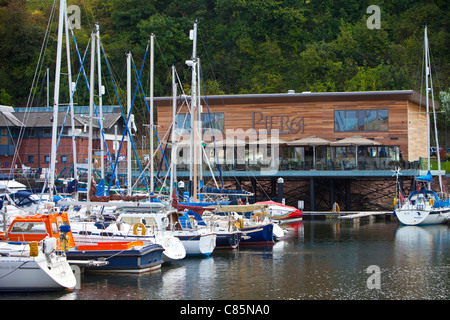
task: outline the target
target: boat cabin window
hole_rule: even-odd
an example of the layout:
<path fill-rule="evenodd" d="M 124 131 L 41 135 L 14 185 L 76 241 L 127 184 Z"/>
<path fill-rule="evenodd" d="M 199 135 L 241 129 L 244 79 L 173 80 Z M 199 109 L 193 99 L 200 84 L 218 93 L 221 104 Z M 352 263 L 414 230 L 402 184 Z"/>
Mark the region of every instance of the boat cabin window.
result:
<path fill-rule="evenodd" d="M 47 232 L 46 227 L 44 222 L 17 222 L 15 223 L 14 223 L 11 229 L 10 233 L 14 233 L 18 234 L 23 233 L 46 234 Z"/>
<path fill-rule="evenodd" d="M 157 228 L 157 224 L 155 219 L 152 217 L 147 217 L 146 219 L 142 219 L 142 222 L 146 227 Z"/>
<path fill-rule="evenodd" d="M 138 217 L 122 217 L 121 220 L 122 221 L 129 224 L 133 225 L 137 223 L 142 223 L 142 218 Z"/>
<path fill-rule="evenodd" d="M 58 234 L 59 230 L 58 232 L 58 226 L 56 222 L 52 222 L 51 224 L 52 226 L 52 230 L 53 234 Z"/>

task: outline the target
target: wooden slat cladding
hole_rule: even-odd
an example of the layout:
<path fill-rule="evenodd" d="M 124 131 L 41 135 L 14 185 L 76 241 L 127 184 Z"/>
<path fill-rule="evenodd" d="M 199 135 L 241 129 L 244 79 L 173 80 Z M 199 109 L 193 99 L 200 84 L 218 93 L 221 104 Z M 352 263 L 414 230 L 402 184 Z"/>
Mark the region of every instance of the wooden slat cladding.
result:
<path fill-rule="evenodd" d="M 279 102 L 265 102 L 260 98 L 256 104 L 251 98 L 245 99 L 239 99 L 239 103 L 227 99 L 227 95 L 213 104 L 209 100 L 209 109 L 211 113 L 224 113 L 224 122 L 225 130 L 230 129 L 234 130 L 241 129 L 245 132 L 250 132 L 251 129 L 278 129 L 280 138 L 286 140 L 291 141 L 311 136 L 316 136 L 331 141 L 335 141 L 357 135 L 375 140 L 386 146 L 399 146 L 404 160 L 414 161 L 421 157 L 426 157 L 426 148 L 421 147 L 426 144 L 425 124 L 418 114 L 419 108 L 417 104 L 403 97 L 398 99 L 373 100 L 355 99 L 332 101 L 328 98 L 323 101 L 285 101 L 281 98 Z M 375 131 L 335 132 L 335 110 L 379 110 L 388 110 L 389 117 L 388 131 Z M 172 122 L 172 107 L 165 103 L 158 105 L 158 133 L 161 137 L 165 135 Z M 187 113 L 187 108 L 183 108 L 180 113 Z M 206 106 L 203 111 L 207 112 Z"/>

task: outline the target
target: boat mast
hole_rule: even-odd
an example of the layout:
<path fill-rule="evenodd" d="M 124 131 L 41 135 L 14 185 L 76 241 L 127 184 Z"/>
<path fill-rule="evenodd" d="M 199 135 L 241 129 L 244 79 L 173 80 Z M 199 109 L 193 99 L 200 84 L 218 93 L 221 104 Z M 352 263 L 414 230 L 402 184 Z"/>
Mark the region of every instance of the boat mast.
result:
<path fill-rule="evenodd" d="M 151 34 L 150 39 L 151 54 L 150 59 L 150 117 L 150 180 L 150 191 L 152 195 L 154 192 L 154 163 L 153 159 L 154 147 L 154 115 L 153 117 L 154 109 L 154 34 Z"/>
<path fill-rule="evenodd" d="M 53 201 L 53 192 L 55 176 L 56 152 L 57 133 L 58 117 L 59 94 L 60 86 L 61 65 L 62 45 L 62 41 L 64 21 L 64 16 L 66 3 L 65 0 L 60 0 L 58 33 L 57 50 L 55 80 L 54 98 L 53 105 L 53 109 L 51 150 L 50 158 L 51 158 L 50 166 L 49 179 L 49 187 L 50 201 Z"/>
<path fill-rule="evenodd" d="M 428 45 L 427 30 L 427 26 L 425 26 L 424 35 L 424 39 L 425 61 L 425 66 L 426 88 L 426 112 L 427 134 L 427 156 L 428 170 L 430 170 L 430 145 L 431 147 L 430 140 L 430 127 L 429 106 L 429 82 L 428 84 L 429 77 L 429 73 L 428 52 Z"/>
<path fill-rule="evenodd" d="M 71 122 L 72 140 L 73 162 L 73 178 L 78 180 L 77 158 L 76 141 L 75 128 L 74 111 L 73 96 L 75 89 L 74 83 L 72 81 L 71 65 L 70 52 L 69 29 L 67 10 L 65 8 L 65 26 L 66 48 L 67 59 L 68 75 L 68 83 L 70 96 L 69 97 L 69 106 L 71 114 Z M 78 193 L 76 193 L 76 197 L 78 197 Z"/>
<path fill-rule="evenodd" d="M 427 98 L 427 119 L 429 122 L 428 103 L 428 93 L 431 92 L 432 110 L 433 110 L 434 122 L 435 139 L 436 147 L 436 154 L 438 166 L 438 173 L 440 189 L 441 192 L 444 192 L 443 187 L 442 177 L 441 170 L 441 164 L 439 150 L 440 150 L 438 137 L 437 122 L 435 107 L 434 99 L 433 86 L 431 71 L 431 65 L 429 47 L 427 33 L 427 26 L 425 26 L 425 50 L 426 50 L 425 54 L 427 75 L 426 76 L 426 82 L 427 92 L 426 90 Z M 430 170 L 431 165 L 430 164 L 430 137 L 429 128 L 428 133 L 428 169 Z"/>
<path fill-rule="evenodd" d="M 186 61 L 186 64 L 192 68 L 191 95 L 191 133 L 190 140 L 191 138 L 190 157 L 190 188 L 192 192 L 191 194 L 193 203 L 197 201 L 197 185 L 198 181 L 197 172 L 198 157 L 197 142 L 197 114 L 198 110 L 197 101 L 197 59 L 196 55 L 197 37 L 197 22 L 195 22 L 193 30 L 190 31 L 190 39 L 193 40 L 193 52 L 191 60 Z"/>
<path fill-rule="evenodd" d="M 170 184 L 170 192 L 169 197 L 173 196 L 174 187 L 174 183 L 176 180 L 176 161 L 175 163 L 177 145 L 176 144 L 176 130 L 175 126 L 176 112 L 177 102 L 176 104 L 177 88 L 175 78 L 175 66 L 172 66 L 172 120 L 172 135 L 171 139 L 172 145 L 171 153 Z"/>
<path fill-rule="evenodd" d="M 89 193 L 91 188 L 92 172 L 92 165 L 93 133 L 93 119 L 94 97 L 94 92 L 95 70 L 95 52 L 96 48 L 95 43 L 96 39 L 95 37 L 95 33 L 91 33 L 91 62 L 90 77 L 89 90 L 90 94 L 89 113 L 89 129 L 88 152 L 88 178 L 87 199 L 90 203 L 90 198 Z"/>
<path fill-rule="evenodd" d="M 127 125 L 128 134 L 127 147 L 127 190 L 129 196 L 132 192 L 131 171 L 131 143 L 132 139 L 131 134 L 131 122 L 128 118 Z M 130 51 L 127 55 L 127 116 L 131 119 L 131 113 L 130 115 L 131 107 L 131 55 Z"/>
<path fill-rule="evenodd" d="M 103 130 L 103 115 L 102 100 L 102 96 L 104 93 L 104 88 L 102 85 L 101 59 L 100 48 L 100 34 L 99 25 L 97 22 L 96 27 L 97 54 L 98 76 L 98 97 L 99 101 L 98 106 L 99 106 L 100 136 L 100 157 L 101 175 L 101 179 L 104 180 L 105 176 L 104 167 L 104 147 Z"/>

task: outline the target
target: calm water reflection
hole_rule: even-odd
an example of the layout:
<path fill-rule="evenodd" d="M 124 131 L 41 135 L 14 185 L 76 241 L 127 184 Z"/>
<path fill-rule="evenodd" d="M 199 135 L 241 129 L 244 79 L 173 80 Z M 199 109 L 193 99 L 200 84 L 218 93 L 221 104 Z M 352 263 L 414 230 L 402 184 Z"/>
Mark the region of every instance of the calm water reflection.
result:
<path fill-rule="evenodd" d="M 2 294 L 0 299 L 65 299 L 96 300 L 193 299 L 197 300 L 210 299 L 257 299 L 285 300 L 290 299 L 333 299 L 450 299 L 450 228 L 446 225 L 422 227 L 400 227 L 397 222 L 384 221 L 367 223 L 328 221 L 306 221 L 291 225 L 286 239 L 277 243 L 273 248 L 243 248 L 232 251 L 216 251 L 211 257 L 204 259 L 189 258 L 164 267 L 155 273 L 139 275 L 106 275 L 85 274 L 82 279 L 81 289 L 66 293 Z M 369 289 L 367 285 L 368 278 L 373 274 L 367 273 L 367 268 L 374 265 L 380 268 L 380 289 Z"/>

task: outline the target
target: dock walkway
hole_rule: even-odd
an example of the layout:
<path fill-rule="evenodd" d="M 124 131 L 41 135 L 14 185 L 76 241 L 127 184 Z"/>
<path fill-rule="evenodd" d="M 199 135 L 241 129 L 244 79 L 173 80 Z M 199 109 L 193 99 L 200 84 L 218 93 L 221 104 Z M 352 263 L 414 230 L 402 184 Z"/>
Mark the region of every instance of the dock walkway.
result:
<path fill-rule="evenodd" d="M 307 219 L 315 217 L 335 218 L 339 219 L 348 220 L 359 218 L 369 217 L 376 216 L 392 216 L 392 212 L 384 211 L 343 211 L 339 212 L 329 211 L 303 211 L 303 217 Z"/>

